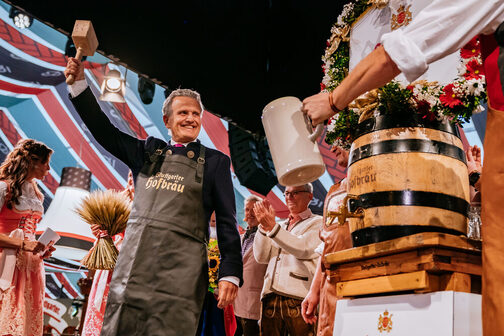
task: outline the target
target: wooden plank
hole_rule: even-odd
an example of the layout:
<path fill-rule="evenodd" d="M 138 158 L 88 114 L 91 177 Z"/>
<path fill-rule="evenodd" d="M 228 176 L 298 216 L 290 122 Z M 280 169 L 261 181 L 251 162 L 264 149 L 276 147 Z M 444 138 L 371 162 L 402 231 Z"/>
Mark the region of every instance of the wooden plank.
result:
<path fill-rule="evenodd" d="M 435 291 L 438 287 L 438 281 L 436 277 L 429 274 L 425 271 L 408 273 L 356 280 L 344 282 L 339 282 L 337 285 L 337 295 L 345 297 L 392 292 L 412 291 L 422 290 Z"/>
<path fill-rule="evenodd" d="M 324 257 L 326 263 L 333 264 L 337 264 L 383 256 L 416 249 L 422 247 L 432 247 L 441 246 L 446 248 L 470 252 L 477 254 L 481 254 L 481 242 L 472 240 L 465 237 L 433 232 L 426 232 L 417 234 L 377 243 L 349 249 L 328 254 Z"/>
<path fill-rule="evenodd" d="M 426 270 L 432 273 L 457 272 L 477 275 L 481 275 L 481 256 L 463 251 L 449 250 L 437 247 L 433 248 L 429 248 L 410 251 L 384 256 L 338 264 L 331 265 L 331 271 L 338 281 L 345 281 L 411 272 Z"/>
<path fill-rule="evenodd" d="M 338 281 L 346 281 L 388 275 L 418 271 L 423 269 L 421 265 L 429 262 L 433 262 L 432 256 L 419 256 L 417 251 L 409 251 L 393 255 L 351 262 L 332 266 L 331 268 L 338 276 Z"/>
<path fill-rule="evenodd" d="M 441 290 L 450 291 L 455 291 L 460 292 L 471 293 L 471 276 L 468 274 L 466 274 L 455 272 L 454 273 L 442 275 L 440 279 L 440 286 Z"/>
<path fill-rule="evenodd" d="M 432 274 L 440 274 L 454 272 L 458 272 L 471 275 L 481 276 L 482 272 L 481 266 L 469 265 L 471 264 L 465 265 L 459 265 L 447 264 L 436 262 L 428 263 L 422 265 L 423 269 L 427 270 Z"/>

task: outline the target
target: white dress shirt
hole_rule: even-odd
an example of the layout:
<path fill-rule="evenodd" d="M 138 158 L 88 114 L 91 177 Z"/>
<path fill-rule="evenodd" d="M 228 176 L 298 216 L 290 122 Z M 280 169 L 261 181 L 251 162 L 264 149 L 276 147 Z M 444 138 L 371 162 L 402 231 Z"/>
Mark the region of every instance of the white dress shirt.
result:
<path fill-rule="evenodd" d="M 406 77 L 408 81 L 412 82 L 424 73 L 428 68 L 428 64 L 454 52 L 462 47 L 478 34 L 492 34 L 504 20 L 504 1 L 500 0 L 434 0 L 431 4 L 424 8 L 410 24 L 402 29 L 383 35 L 381 41 L 387 53 Z"/>

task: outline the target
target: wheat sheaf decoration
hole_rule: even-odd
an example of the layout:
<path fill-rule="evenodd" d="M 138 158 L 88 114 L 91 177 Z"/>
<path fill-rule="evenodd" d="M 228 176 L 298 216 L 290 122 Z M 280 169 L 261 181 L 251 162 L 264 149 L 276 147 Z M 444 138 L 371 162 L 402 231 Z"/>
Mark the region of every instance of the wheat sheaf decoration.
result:
<path fill-rule="evenodd" d="M 94 235 L 98 238 L 95 244 L 81 262 L 86 268 L 94 270 L 99 269 L 106 270 L 110 270 L 114 268 L 117 260 L 118 252 L 111 237 L 125 230 L 131 209 L 131 200 L 123 193 L 111 190 L 102 191 L 100 190 L 91 193 L 82 201 L 80 205 L 75 211 L 87 224 L 99 226 L 99 230 L 94 230 Z"/>

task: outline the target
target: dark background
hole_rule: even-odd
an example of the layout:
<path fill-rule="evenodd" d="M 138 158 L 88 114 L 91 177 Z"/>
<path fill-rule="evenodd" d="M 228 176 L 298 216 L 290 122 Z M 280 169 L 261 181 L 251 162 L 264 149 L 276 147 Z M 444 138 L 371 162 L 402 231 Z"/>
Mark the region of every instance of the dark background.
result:
<path fill-rule="evenodd" d="M 319 92 L 322 77 L 321 60 L 332 24 L 336 21 L 345 1 L 259 0 L 189 0 L 177 2 L 171 1 L 127 1 L 13 0 L 8 2 L 27 11 L 38 19 L 64 31 L 71 35 L 75 19 L 92 20 L 99 42 L 99 49 L 106 56 L 113 55 L 131 69 L 152 79 L 169 90 L 184 86 L 201 92 L 206 109 L 233 122 L 239 126 L 256 134 L 263 134 L 260 116 L 265 105 L 272 100 L 287 95 L 303 98 Z"/>

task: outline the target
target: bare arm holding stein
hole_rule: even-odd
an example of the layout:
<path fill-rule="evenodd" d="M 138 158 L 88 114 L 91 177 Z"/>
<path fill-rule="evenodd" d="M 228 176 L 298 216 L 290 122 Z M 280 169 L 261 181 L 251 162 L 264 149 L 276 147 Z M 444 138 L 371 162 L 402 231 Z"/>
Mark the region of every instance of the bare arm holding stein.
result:
<path fill-rule="evenodd" d="M 481 188 L 485 190 L 485 196 L 482 203 L 483 276 L 482 310 L 484 335 L 495 335 L 497 330 L 504 330 L 504 320 L 500 318 L 504 313 L 504 293 L 499 286 L 504 280 L 504 267 L 501 259 L 504 252 L 500 238 L 504 235 L 501 223 L 504 213 L 502 202 L 504 198 L 504 155 L 502 155 L 502 144 L 504 140 L 504 96 L 500 78 L 504 73 L 504 63 L 501 58 L 504 45 L 504 1 L 496 0 L 485 1 L 475 0 L 468 0 L 456 2 L 449 0 L 437 0 L 432 2 L 417 15 L 408 26 L 391 32 L 382 36 L 381 41 L 382 46 L 378 47 L 360 62 L 355 67 L 336 89 L 330 93 L 319 93 L 304 100 L 304 112 L 309 115 L 315 124 L 321 123 L 345 107 L 356 98 L 367 91 L 386 84 L 402 71 L 410 83 L 416 79 L 428 69 L 429 64 L 454 52 L 466 44 L 475 36 L 480 34 L 483 68 L 486 75 L 488 99 L 488 112 L 484 148 L 486 157 Z"/>

